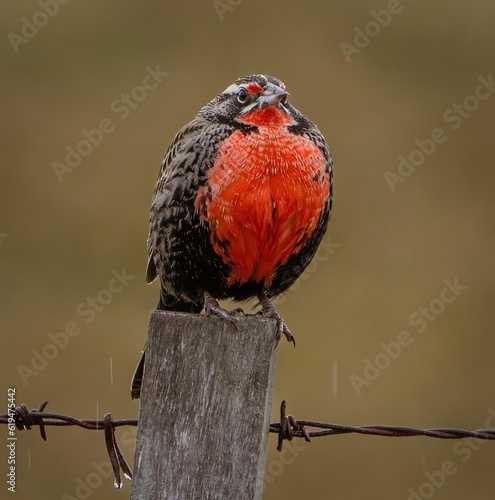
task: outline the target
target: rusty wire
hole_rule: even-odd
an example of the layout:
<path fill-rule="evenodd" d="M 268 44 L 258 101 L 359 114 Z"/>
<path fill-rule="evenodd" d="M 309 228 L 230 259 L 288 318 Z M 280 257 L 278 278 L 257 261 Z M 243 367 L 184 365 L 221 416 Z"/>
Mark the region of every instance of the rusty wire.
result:
<path fill-rule="evenodd" d="M 391 437 L 401 437 L 422 436 L 445 439 L 475 438 L 489 440 L 495 440 L 495 429 L 481 429 L 472 431 L 455 428 L 441 428 L 423 429 L 400 426 L 370 425 L 366 426 L 352 426 L 307 420 L 298 420 L 292 415 L 286 415 L 286 400 L 281 402 L 280 413 L 280 422 L 270 423 L 269 432 L 278 434 L 277 450 L 281 452 L 284 440 L 291 440 L 295 438 L 302 438 L 309 442 L 314 437 L 353 433 Z M 0 424 L 10 424 L 13 420 L 18 430 L 29 430 L 38 425 L 41 437 L 46 441 L 46 426 L 76 426 L 92 430 L 104 430 L 105 441 L 107 450 L 114 473 L 114 484 L 116 488 L 122 488 L 122 483 L 120 474 L 121 470 L 126 479 L 132 479 L 132 473 L 119 447 L 115 437 L 115 428 L 122 426 L 137 426 L 139 422 L 135 419 L 128 419 L 114 420 L 111 413 L 105 414 L 103 419 L 79 419 L 71 416 L 55 413 L 43 412 L 49 401 L 45 401 L 36 409 L 29 410 L 26 404 L 21 404 L 10 414 L 0 414 Z M 322 430 L 308 431 L 308 426 Z"/>
<path fill-rule="evenodd" d="M 105 443 L 114 474 L 114 486 L 120 489 L 123 485 L 120 474 L 121 470 L 125 478 L 130 480 L 132 477 L 132 473 L 120 449 L 115 437 L 115 428 L 128 425 L 133 426 L 137 426 L 138 422 L 136 419 L 113 420 L 112 413 L 105 414 L 103 419 L 79 419 L 71 416 L 54 413 L 43 412 L 49 401 L 45 401 L 36 409 L 29 410 L 26 404 L 22 404 L 16 408 L 11 414 L 0 414 L 0 424 L 8 424 L 14 422 L 18 430 L 30 430 L 34 426 L 39 426 L 40 434 L 43 440 L 47 439 L 45 426 L 77 426 L 91 430 L 104 430 Z"/>
<path fill-rule="evenodd" d="M 445 439 L 478 438 L 478 439 L 495 440 L 495 429 L 482 429 L 473 431 L 454 428 L 440 428 L 422 429 L 409 427 L 399 426 L 371 425 L 367 426 L 352 426 L 313 421 L 309 420 L 297 420 L 291 415 L 286 415 L 286 403 L 284 399 L 281 404 L 280 413 L 280 422 L 270 424 L 270 432 L 279 433 L 277 450 L 282 451 L 283 440 L 290 440 L 295 437 L 302 438 L 309 442 L 311 438 L 329 435 L 355 433 L 380 436 L 393 437 L 401 437 L 422 436 Z M 313 427 L 325 430 L 313 431 L 308 431 L 307 427 Z"/>

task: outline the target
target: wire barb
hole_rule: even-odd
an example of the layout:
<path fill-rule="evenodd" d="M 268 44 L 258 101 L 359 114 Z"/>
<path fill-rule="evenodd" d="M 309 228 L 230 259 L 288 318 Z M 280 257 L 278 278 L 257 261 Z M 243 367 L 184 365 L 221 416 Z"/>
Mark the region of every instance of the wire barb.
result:
<path fill-rule="evenodd" d="M 291 440 L 295 437 L 303 437 L 307 442 L 311 442 L 309 433 L 305 426 L 298 423 L 292 415 L 286 415 L 286 402 L 284 399 L 281 403 L 280 412 L 280 423 L 270 425 L 270 432 L 277 432 L 278 434 L 277 450 L 280 452 L 283 448 L 283 440 Z"/>
<path fill-rule="evenodd" d="M 38 409 L 34 409 L 30 411 L 26 405 L 22 404 L 18 407 L 15 408 L 14 416 L 13 416 L 15 424 L 18 430 L 23 430 L 25 429 L 30 430 L 33 426 L 38 425 L 39 427 L 41 437 L 45 442 L 47 440 L 45 428 L 43 418 L 36 414 L 42 413 L 44 409 L 48 403 L 48 401 L 44 401 L 39 407 Z"/>

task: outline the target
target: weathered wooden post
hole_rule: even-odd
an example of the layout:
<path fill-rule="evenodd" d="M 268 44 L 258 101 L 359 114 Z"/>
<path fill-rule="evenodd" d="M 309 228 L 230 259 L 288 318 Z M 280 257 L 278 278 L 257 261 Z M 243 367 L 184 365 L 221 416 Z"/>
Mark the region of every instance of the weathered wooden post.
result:
<path fill-rule="evenodd" d="M 173 312 L 153 311 L 151 315 L 146 350 L 145 373 L 141 394 L 141 401 L 131 494 L 131 500 L 238 499 L 260 499 L 262 494 L 268 432 L 277 354 L 276 343 L 276 321 L 251 316 L 240 316 L 235 321 L 239 329 L 223 319 Z"/>

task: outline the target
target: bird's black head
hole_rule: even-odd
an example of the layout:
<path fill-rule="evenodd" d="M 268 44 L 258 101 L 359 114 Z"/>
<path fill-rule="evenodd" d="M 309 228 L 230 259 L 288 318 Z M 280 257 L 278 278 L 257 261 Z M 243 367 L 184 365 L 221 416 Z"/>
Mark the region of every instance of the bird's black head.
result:
<path fill-rule="evenodd" d="M 276 107 L 288 115 L 292 115 L 292 106 L 288 103 L 287 96 L 289 95 L 283 82 L 277 78 L 260 74 L 256 74 L 238 79 L 220 94 L 201 109 L 200 115 L 211 121 L 230 122 L 235 122 L 242 119 L 243 115 L 270 106 Z"/>

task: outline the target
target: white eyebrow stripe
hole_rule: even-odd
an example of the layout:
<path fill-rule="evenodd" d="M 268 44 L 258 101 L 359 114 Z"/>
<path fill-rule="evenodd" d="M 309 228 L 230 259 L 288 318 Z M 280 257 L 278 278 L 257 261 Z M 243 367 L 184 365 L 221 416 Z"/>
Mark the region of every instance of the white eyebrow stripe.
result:
<path fill-rule="evenodd" d="M 235 84 L 232 84 L 222 93 L 227 94 L 236 94 L 238 91 L 240 87 L 240 86 L 234 83 Z"/>

